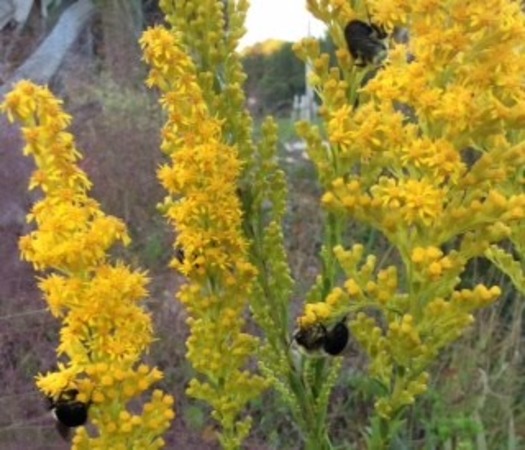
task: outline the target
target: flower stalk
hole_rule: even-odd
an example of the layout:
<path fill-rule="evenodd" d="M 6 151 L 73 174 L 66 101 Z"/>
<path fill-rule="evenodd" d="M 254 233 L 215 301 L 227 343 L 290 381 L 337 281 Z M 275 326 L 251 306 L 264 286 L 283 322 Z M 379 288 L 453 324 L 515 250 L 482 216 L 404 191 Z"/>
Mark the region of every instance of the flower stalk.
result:
<path fill-rule="evenodd" d="M 521 233 L 525 216 L 522 168 L 525 161 L 525 137 L 520 129 L 525 103 L 525 90 L 517 81 L 523 68 L 521 40 L 525 34 L 525 21 L 518 2 L 493 0 L 490 5 L 451 1 L 443 9 L 438 2 L 328 1 L 308 0 L 309 9 L 319 19 L 325 21 L 335 44 L 338 67 L 330 68 L 316 41 L 308 39 L 296 46 L 297 54 L 313 68 L 309 81 L 323 102 L 321 110 L 328 146 L 322 144 L 325 135 L 317 128 L 305 123 L 298 124 L 298 131 L 309 144 L 309 154 L 316 166 L 325 192 L 322 199 L 328 229 L 336 228 L 329 217 L 344 217 L 345 223 L 356 221 L 382 233 L 395 250 L 402 265 L 378 266 L 377 259 L 360 244 L 334 246 L 331 250 L 344 274 L 345 281 L 320 298 L 318 289 L 299 320 L 303 328 L 348 315 L 352 332 L 369 357 L 369 373 L 383 388 L 375 403 L 376 417 L 372 421 L 371 448 L 387 448 L 404 410 L 428 389 L 428 369 L 441 350 L 460 337 L 474 319 L 473 312 L 490 305 L 501 295 L 499 286 L 465 286 L 461 278 L 470 259 L 487 255 L 513 275 L 520 286 L 523 272 L 496 248 L 498 243 L 510 238 L 517 249 L 523 246 Z M 344 29 L 351 20 L 372 23 L 392 34 L 395 27 L 410 26 L 410 39 L 407 44 L 390 41 L 388 59 L 383 64 L 361 66 L 352 58 Z"/>
<path fill-rule="evenodd" d="M 81 155 L 75 146 L 74 138 L 66 129 L 72 118 L 62 111 L 61 103 L 47 88 L 38 86 L 28 81 L 20 81 L 8 95 L 0 108 L 11 121 L 20 121 L 25 142 L 24 154 L 33 157 L 36 166 L 29 183 L 30 189 L 40 189 L 44 196 L 33 207 L 27 219 L 36 229 L 20 239 L 21 256 L 40 272 L 39 285 L 52 315 L 62 321 L 59 344 L 57 370 L 37 376 L 37 388 L 54 402 L 61 402 L 65 393 L 75 392 L 74 401 L 80 402 L 88 408 L 89 427 L 78 427 L 72 441 L 74 449 L 162 448 L 164 444 L 162 437 L 174 417 L 172 397 L 156 389 L 140 413 L 128 406 L 162 378 L 160 370 L 139 362 L 153 340 L 150 314 L 139 304 L 147 295 L 148 278 L 144 272 L 132 269 L 120 261 L 112 263 L 109 253 L 111 247 L 119 243 L 126 245 L 131 241 L 123 222 L 102 212 L 97 202 L 89 196 L 90 182 L 78 165 Z"/>
<path fill-rule="evenodd" d="M 182 287 L 177 296 L 187 309 L 191 336 L 187 339 L 188 358 L 199 375 L 190 382 L 188 394 L 211 405 L 213 418 L 221 425 L 219 439 L 224 449 L 238 449 L 250 430 L 250 416 L 241 416 L 246 403 L 259 395 L 266 385 L 264 379 L 248 371 L 246 366 L 257 345 L 257 338 L 243 331 L 245 325 L 244 312 L 258 272 L 248 259 L 248 243 L 242 233 L 242 214 L 236 188 L 242 167 L 236 146 L 224 143 L 222 122 L 212 115 L 204 99 L 204 94 L 199 85 L 195 66 L 184 50 L 179 33 L 158 27 L 145 32 L 141 40 L 145 59 L 151 68 L 147 84 L 162 91 L 161 103 L 169 118 L 163 130 L 162 149 L 171 160 L 159 169 L 158 176 L 168 195 L 162 207 L 166 216 L 177 232 L 175 247 L 182 250 L 184 256 L 173 259 L 171 266 L 186 276 L 188 283 Z"/>

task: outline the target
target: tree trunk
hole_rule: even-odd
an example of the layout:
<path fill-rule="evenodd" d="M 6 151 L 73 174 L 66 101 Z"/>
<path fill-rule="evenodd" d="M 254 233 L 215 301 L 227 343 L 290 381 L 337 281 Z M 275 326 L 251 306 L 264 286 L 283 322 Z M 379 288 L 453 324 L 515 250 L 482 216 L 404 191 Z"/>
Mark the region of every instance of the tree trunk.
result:
<path fill-rule="evenodd" d="M 15 72 L 0 89 L 0 100 L 11 88 L 13 84 L 22 79 L 29 79 L 38 84 L 48 84 L 59 68 L 69 48 L 77 39 L 80 33 L 95 9 L 91 0 L 79 0 L 65 10 L 53 30 L 37 49 Z"/>

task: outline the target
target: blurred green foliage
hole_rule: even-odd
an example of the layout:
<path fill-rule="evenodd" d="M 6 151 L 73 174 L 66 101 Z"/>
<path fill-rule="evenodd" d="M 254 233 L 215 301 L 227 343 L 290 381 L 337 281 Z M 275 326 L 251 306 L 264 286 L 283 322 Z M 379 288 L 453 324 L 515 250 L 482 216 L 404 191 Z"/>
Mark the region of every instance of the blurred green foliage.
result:
<path fill-rule="evenodd" d="M 244 70 L 247 76 L 245 87 L 246 95 L 248 99 L 248 106 L 255 117 L 260 117 L 269 114 L 283 117 L 292 111 L 294 97 L 305 94 L 305 77 L 306 69 L 304 65 L 295 55 L 292 49 L 294 43 L 275 40 L 268 40 L 244 49 L 242 53 L 242 61 Z M 331 40 L 326 36 L 319 40 L 321 50 L 329 54 L 332 62 L 335 62 L 335 47 Z"/>

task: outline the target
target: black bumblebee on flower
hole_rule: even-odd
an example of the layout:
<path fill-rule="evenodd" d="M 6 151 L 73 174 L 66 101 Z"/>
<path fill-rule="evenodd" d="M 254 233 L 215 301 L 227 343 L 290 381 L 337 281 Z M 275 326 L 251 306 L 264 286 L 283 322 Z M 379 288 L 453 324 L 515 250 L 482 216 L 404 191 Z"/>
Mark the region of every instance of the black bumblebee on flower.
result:
<path fill-rule="evenodd" d="M 57 399 L 48 397 L 49 407 L 56 421 L 56 428 L 60 435 L 66 440 L 69 440 L 71 429 L 84 425 L 87 421 L 88 417 L 88 411 L 90 404 L 77 400 L 77 396 L 79 392 L 77 389 L 68 389 L 61 392 Z"/>
<path fill-rule="evenodd" d="M 294 332 L 293 339 L 298 346 L 308 354 L 325 354 L 331 356 L 336 356 L 342 353 L 348 343 L 349 337 L 349 331 L 345 319 L 337 323 L 331 328 L 321 323 L 316 323 L 308 327 L 300 328 Z"/>
<path fill-rule="evenodd" d="M 357 67 L 364 67 L 369 65 L 376 66 L 380 65 L 386 57 L 388 52 L 388 48 L 386 40 L 388 36 L 385 30 L 381 27 L 369 21 L 368 23 L 357 19 L 350 21 L 345 27 L 344 32 L 345 38 L 349 51 L 353 58 Z"/>

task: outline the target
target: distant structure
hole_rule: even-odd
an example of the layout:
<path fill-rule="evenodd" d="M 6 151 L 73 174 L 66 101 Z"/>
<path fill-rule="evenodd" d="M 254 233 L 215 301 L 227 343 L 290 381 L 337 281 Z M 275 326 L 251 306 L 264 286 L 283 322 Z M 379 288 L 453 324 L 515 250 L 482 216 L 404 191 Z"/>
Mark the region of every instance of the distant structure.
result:
<path fill-rule="evenodd" d="M 292 116 L 292 120 L 300 120 L 311 121 L 316 117 L 318 108 L 315 99 L 313 89 L 308 82 L 309 75 L 311 71 L 310 65 L 306 63 L 305 66 L 305 94 L 301 95 L 295 95 L 293 103 Z M 311 32 L 310 21 L 308 21 L 308 26 L 307 37 L 311 37 Z"/>
<path fill-rule="evenodd" d="M 314 99 L 313 91 L 307 87 L 306 93 L 302 95 L 296 95 L 294 96 L 292 112 L 292 120 L 299 120 L 312 121 L 317 115 L 318 107 Z"/>

